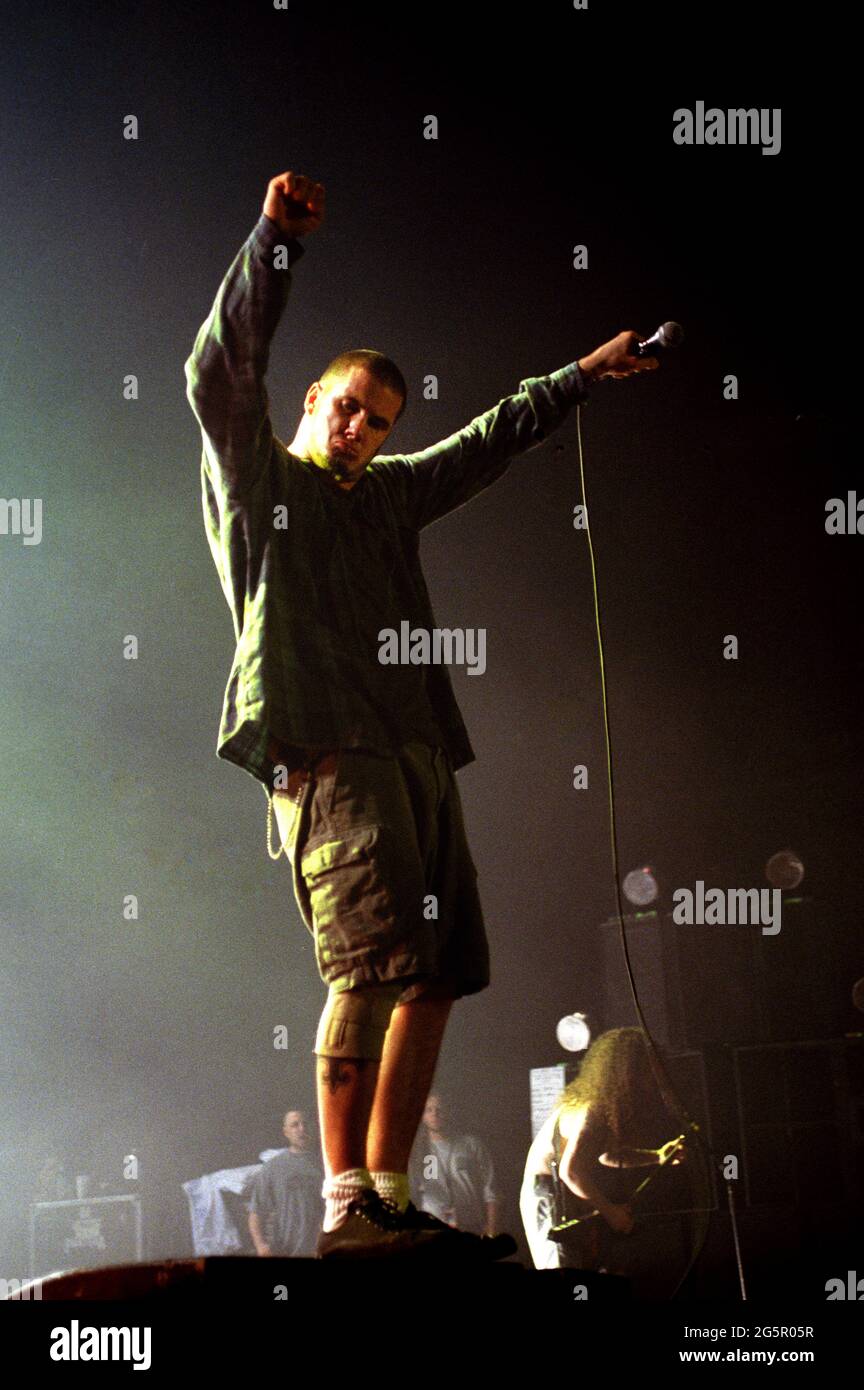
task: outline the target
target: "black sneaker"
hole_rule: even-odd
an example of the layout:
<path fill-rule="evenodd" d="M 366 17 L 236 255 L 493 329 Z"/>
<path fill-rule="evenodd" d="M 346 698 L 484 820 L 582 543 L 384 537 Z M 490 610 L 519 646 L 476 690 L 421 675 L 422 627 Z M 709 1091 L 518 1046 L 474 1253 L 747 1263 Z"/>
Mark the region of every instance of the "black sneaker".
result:
<path fill-rule="evenodd" d="M 317 1244 L 318 1258 L 345 1258 L 390 1256 L 429 1256 L 449 1253 L 449 1247 L 445 1248 L 446 1236 L 428 1226 L 421 1226 L 399 1214 L 393 1205 L 382 1200 L 373 1187 L 364 1190 L 349 1204 L 346 1218 L 340 1226 L 329 1232 L 321 1232 Z"/>
<path fill-rule="evenodd" d="M 409 1202 L 407 1209 L 401 1216 L 404 1223 L 412 1229 L 439 1233 L 453 1253 L 486 1260 L 502 1259 L 517 1252 L 516 1241 L 509 1235 L 502 1233 L 493 1237 L 476 1235 L 453 1227 L 424 1211 Z M 385 1201 L 386 1205 L 396 1212 L 395 1204 Z"/>

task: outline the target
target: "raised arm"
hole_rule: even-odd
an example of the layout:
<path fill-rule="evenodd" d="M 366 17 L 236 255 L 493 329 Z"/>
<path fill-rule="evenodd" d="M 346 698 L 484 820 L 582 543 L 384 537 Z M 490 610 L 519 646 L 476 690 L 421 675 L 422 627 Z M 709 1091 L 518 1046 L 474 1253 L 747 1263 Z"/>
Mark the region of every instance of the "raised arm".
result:
<path fill-rule="evenodd" d="M 516 394 L 503 398 L 494 408 L 475 418 L 466 427 L 421 452 L 376 459 L 369 467 L 380 470 L 395 492 L 406 524 L 418 530 L 470 500 L 504 474 L 512 458 L 540 444 L 564 420 L 572 407 L 587 398 L 589 384 L 607 377 L 621 378 L 658 367 L 657 358 L 638 358 L 631 354 L 639 335 L 632 330 L 621 333 L 589 355 L 546 376 L 523 379 Z"/>
<path fill-rule="evenodd" d="M 192 353 L 186 363 L 187 396 L 203 433 L 205 460 L 229 494 L 241 494 L 257 480 L 266 463 L 273 442 L 265 380 L 270 344 L 285 306 L 291 282 L 291 267 L 305 251 L 297 238 L 319 227 L 324 219 L 324 191 L 322 185 L 288 171 L 270 180 L 260 219 L 233 261 L 220 287 L 210 313 L 198 333 Z"/>

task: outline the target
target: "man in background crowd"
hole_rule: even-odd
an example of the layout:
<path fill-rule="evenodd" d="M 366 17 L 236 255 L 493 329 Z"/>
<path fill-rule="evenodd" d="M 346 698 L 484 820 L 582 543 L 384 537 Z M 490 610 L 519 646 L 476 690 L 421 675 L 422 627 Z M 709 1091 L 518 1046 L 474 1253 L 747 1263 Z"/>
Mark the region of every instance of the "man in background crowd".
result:
<path fill-rule="evenodd" d="M 419 1208 L 459 1229 L 480 1235 L 495 1236 L 498 1222 L 498 1204 L 492 1160 L 488 1149 L 479 1137 L 451 1132 L 448 1108 L 438 1093 L 432 1093 L 428 1096 L 412 1159 L 412 1185 Z"/>
<path fill-rule="evenodd" d="M 258 1256 L 277 1255 L 314 1257 L 324 1213 L 321 1191 L 323 1172 L 312 1147 L 303 1112 L 290 1109 L 284 1116 L 283 1132 L 289 1147 L 270 1158 L 250 1180 L 244 1194 L 251 1203 L 248 1217 L 250 1234 Z"/>

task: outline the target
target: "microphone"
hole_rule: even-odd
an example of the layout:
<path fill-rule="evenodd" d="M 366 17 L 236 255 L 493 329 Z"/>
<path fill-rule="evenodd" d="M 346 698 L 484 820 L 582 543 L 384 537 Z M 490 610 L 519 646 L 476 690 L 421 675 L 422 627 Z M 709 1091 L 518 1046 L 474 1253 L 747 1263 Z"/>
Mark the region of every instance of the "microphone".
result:
<path fill-rule="evenodd" d="M 660 326 L 656 332 L 648 339 L 638 342 L 632 350 L 632 355 L 638 357 L 657 356 L 682 343 L 684 336 L 684 332 L 680 324 L 670 321 Z"/>

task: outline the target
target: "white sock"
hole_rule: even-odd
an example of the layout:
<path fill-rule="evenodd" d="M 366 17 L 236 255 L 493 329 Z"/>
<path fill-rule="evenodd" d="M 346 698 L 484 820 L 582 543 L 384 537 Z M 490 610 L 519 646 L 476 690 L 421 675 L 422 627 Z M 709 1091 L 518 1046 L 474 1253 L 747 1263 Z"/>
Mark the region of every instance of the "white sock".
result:
<path fill-rule="evenodd" d="M 393 1202 L 399 1212 L 404 1214 L 410 1201 L 410 1187 L 408 1175 L 404 1173 L 398 1173 L 371 1171 L 371 1177 L 378 1195 L 384 1200 Z"/>
<path fill-rule="evenodd" d="M 322 1195 L 326 1203 L 323 1231 L 328 1232 L 334 1230 L 344 1222 L 349 1204 L 365 1189 L 374 1188 L 373 1180 L 368 1170 L 364 1168 L 354 1168 L 324 1180 Z"/>

